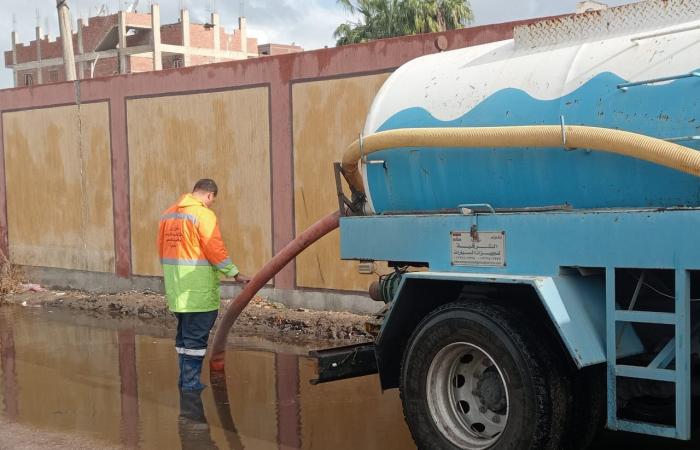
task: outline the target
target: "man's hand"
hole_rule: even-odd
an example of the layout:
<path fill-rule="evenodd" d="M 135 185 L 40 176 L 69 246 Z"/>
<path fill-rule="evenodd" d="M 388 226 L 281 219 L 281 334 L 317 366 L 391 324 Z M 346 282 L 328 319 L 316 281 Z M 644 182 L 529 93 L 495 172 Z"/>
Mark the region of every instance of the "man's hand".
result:
<path fill-rule="evenodd" d="M 234 277 L 234 278 L 237 282 L 245 284 L 249 282 L 250 280 L 250 278 L 240 273 Z"/>

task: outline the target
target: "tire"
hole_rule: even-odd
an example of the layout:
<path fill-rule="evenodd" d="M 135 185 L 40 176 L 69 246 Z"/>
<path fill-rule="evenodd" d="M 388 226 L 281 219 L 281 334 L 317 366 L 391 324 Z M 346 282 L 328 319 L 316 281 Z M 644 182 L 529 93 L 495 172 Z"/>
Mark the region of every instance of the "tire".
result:
<path fill-rule="evenodd" d="M 400 390 L 405 419 L 419 449 L 499 449 L 557 449 L 562 448 L 565 429 L 570 425 L 571 395 L 569 380 L 563 373 L 551 346 L 537 335 L 527 317 L 496 303 L 475 300 L 451 303 L 436 309 L 423 319 L 411 336 L 405 350 L 401 369 Z"/>
<path fill-rule="evenodd" d="M 565 437 L 566 441 L 564 448 L 568 450 L 581 450 L 589 448 L 591 444 L 598 436 L 604 427 L 606 416 L 606 377 L 604 364 L 579 370 L 572 374 L 572 384 L 573 400 L 571 418 Z"/>

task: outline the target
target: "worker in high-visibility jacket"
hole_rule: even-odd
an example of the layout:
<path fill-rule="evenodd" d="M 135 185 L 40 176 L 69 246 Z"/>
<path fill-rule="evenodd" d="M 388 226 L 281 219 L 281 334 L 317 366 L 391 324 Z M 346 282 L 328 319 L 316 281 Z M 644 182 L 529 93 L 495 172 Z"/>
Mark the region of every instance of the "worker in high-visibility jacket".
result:
<path fill-rule="evenodd" d="M 192 192 L 184 195 L 161 215 L 159 227 L 158 248 L 163 271 L 168 308 L 176 315 L 178 324 L 175 345 L 179 361 L 179 387 L 184 391 L 199 390 L 205 387 L 199 380 L 210 331 L 217 317 L 220 304 L 220 274 L 234 278 L 241 283 L 249 280 L 241 274 L 230 258 L 222 238 L 215 213 L 210 209 L 216 198 L 218 187 L 212 179 L 202 179 L 196 183 Z"/>

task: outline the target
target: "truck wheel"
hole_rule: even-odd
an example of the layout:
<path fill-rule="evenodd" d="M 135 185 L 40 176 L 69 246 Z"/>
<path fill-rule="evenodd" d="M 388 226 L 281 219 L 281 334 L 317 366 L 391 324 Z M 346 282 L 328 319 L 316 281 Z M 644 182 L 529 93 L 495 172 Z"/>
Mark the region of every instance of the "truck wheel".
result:
<path fill-rule="evenodd" d="M 572 411 L 565 438 L 567 442 L 564 448 L 571 450 L 578 450 L 587 449 L 603 429 L 606 417 L 606 376 L 604 364 L 581 369 L 571 374 L 573 396 Z"/>
<path fill-rule="evenodd" d="M 455 302 L 436 309 L 421 322 L 412 335 L 405 350 L 401 371 L 400 389 L 405 417 L 414 440 L 420 449 L 558 449 L 562 444 L 562 435 L 571 406 L 570 391 L 549 345 L 531 331 L 535 325 L 526 317 L 497 304 L 475 300 Z"/>

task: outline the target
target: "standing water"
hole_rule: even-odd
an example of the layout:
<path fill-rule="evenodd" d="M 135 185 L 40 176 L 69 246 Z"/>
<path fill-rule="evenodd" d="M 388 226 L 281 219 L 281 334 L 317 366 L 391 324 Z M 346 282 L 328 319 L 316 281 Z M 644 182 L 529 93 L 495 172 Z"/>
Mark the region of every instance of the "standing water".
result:
<path fill-rule="evenodd" d="M 171 329 L 141 321 L 95 318 L 78 312 L 16 307 L 0 307 L 0 449 L 34 448 L 253 449 L 416 449 L 404 422 L 397 390 L 382 392 L 376 375 L 313 386 L 307 381 L 315 377 L 315 362 L 307 356 L 309 349 L 261 340 L 237 340 L 226 351 L 225 377 L 210 380 L 208 369 L 203 370 L 202 379 L 210 386 L 199 394 L 181 395 L 177 387 L 178 370 Z M 662 448 L 667 449 L 697 448 L 697 444 L 653 439 L 629 434 L 605 434 L 591 448 L 612 448 L 622 444 L 638 449 Z"/>
<path fill-rule="evenodd" d="M 309 349 L 260 341 L 237 344 L 226 352 L 226 380 L 210 380 L 208 369 L 203 372 L 202 379 L 209 386 L 200 394 L 180 395 L 177 385 L 178 369 L 170 330 L 134 322 L 91 318 L 74 312 L 28 308 L 0 307 L 0 449 L 7 440 L 3 435 L 16 424 L 37 432 L 59 432 L 91 439 L 94 446 L 174 449 L 181 448 L 258 449 L 296 448 L 338 449 L 411 449 L 413 444 L 402 416 L 399 397 L 395 391 L 381 393 L 377 377 L 365 377 L 312 387 L 307 381 L 315 377 L 315 364 L 307 355 Z M 60 442 L 48 440 L 51 447 Z M 69 441 L 64 448 L 74 448 Z"/>

